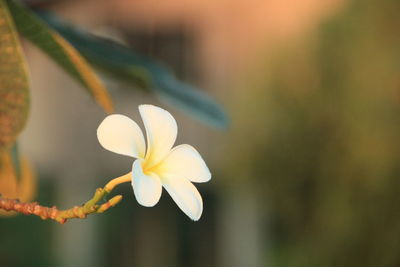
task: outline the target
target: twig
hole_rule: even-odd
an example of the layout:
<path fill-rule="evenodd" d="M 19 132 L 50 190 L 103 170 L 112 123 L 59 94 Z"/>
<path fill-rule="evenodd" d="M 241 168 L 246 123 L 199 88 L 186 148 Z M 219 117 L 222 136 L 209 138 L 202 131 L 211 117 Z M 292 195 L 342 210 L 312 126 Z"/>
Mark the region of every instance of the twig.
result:
<path fill-rule="evenodd" d="M 69 209 L 63 210 L 58 210 L 56 206 L 50 207 L 42 206 L 37 203 L 38 202 L 24 203 L 16 199 L 8 199 L 0 196 L 0 209 L 8 211 L 13 211 L 27 215 L 35 215 L 41 217 L 42 220 L 51 219 L 63 224 L 69 219 L 76 218 L 82 219 L 87 217 L 87 215 L 95 213 L 102 213 L 119 203 L 122 199 L 121 195 L 115 196 L 103 204 L 98 204 L 101 200 L 113 190 L 116 185 L 131 181 L 131 173 L 127 174 L 112 180 L 103 188 L 98 188 L 92 198 L 84 204 L 80 206 L 75 206 Z"/>

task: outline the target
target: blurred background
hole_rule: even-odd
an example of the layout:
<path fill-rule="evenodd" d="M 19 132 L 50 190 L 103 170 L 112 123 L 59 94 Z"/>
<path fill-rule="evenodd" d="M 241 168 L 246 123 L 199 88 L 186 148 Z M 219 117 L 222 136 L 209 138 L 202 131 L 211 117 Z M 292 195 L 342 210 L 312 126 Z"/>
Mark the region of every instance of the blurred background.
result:
<path fill-rule="evenodd" d="M 171 106 L 160 103 L 156 97 L 134 90 L 126 90 L 126 85 L 105 79 L 116 106 L 116 112 L 131 116 L 141 125 L 137 106 L 145 102 L 164 107 L 176 117 L 179 129 L 178 143 L 188 143 L 199 149 L 213 173 L 212 182 L 197 185 L 204 199 L 204 212 L 199 222 L 194 223 L 183 214 L 165 191 L 159 204 L 153 208 L 142 207 L 136 201 L 129 185 L 121 185 L 115 192 L 124 194 L 124 200 L 114 208 L 101 215 L 91 216 L 85 220 L 72 220 L 64 225 L 30 216 L 20 216 L 0 219 L 0 266 L 47 266 L 76 267 L 135 266 L 139 267 L 162 266 L 283 267 L 316 266 L 400 266 L 400 75 L 400 2 L 396 0 L 247 0 L 160 1 L 116 0 L 59 0 L 55 1 L 26 1 L 31 5 L 50 10 L 73 23 L 98 35 L 115 37 L 144 54 L 156 58 L 174 71 L 179 78 L 199 87 L 223 103 L 229 113 L 231 124 L 227 131 L 216 130 L 200 123 Z M 25 41 L 24 50 L 30 66 L 32 90 L 30 119 L 22 135 L 21 150 L 35 167 L 39 182 L 36 199 L 41 203 L 65 208 L 85 202 L 96 188 L 102 186 L 110 179 L 126 173 L 131 169 L 131 159 L 101 149 L 96 137 L 96 128 L 106 115 L 79 86 L 52 61 L 34 46 Z"/>

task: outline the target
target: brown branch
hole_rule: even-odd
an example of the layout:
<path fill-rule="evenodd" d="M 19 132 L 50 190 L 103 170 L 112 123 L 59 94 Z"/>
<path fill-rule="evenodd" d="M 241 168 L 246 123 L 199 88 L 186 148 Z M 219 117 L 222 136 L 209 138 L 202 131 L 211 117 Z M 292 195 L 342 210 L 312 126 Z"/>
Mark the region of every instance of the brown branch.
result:
<path fill-rule="evenodd" d="M 122 199 L 121 195 L 115 196 L 103 204 L 98 204 L 102 199 L 112 191 L 115 186 L 121 183 L 129 182 L 131 179 L 131 173 L 127 174 L 112 180 L 103 188 L 98 188 L 92 198 L 84 204 L 80 206 L 75 206 L 69 209 L 63 210 L 59 210 L 54 205 L 52 208 L 40 205 L 36 202 L 27 203 L 21 202 L 17 199 L 11 199 L 0 197 L 0 209 L 8 211 L 12 211 L 27 215 L 35 215 L 44 220 L 51 219 L 63 224 L 69 219 L 76 218 L 82 219 L 87 217 L 87 215 L 95 213 L 102 213 L 119 203 Z"/>
<path fill-rule="evenodd" d="M 97 203 L 87 205 L 87 203 L 81 206 L 75 206 L 69 209 L 65 210 L 58 210 L 56 206 L 50 207 L 42 206 L 36 202 L 26 203 L 21 202 L 16 199 L 9 199 L 0 197 L 0 209 L 17 212 L 26 215 L 34 215 L 39 216 L 42 220 L 51 219 L 63 224 L 69 219 L 78 218 L 82 219 L 87 217 L 87 215 L 95 213 L 102 213 L 114 206 L 122 200 L 122 195 L 117 195 L 109 200 L 105 203 L 100 205 L 96 204 Z M 97 189 L 96 193 L 99 191 Z"/>

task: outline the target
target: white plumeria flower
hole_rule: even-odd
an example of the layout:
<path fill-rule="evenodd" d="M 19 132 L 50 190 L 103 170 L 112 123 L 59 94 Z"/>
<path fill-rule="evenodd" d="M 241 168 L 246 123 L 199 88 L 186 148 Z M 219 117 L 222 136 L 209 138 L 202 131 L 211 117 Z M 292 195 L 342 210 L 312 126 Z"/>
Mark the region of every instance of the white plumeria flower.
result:
<path fill-rule="evenodd" d="M 187 144 L 179 145 L 173 148 L 177 135 L 177 125 L 175 120 L 169 112 L 161 108 L 151 105 L 140 105 L 139 110 L 145 127 L 147 138 L 147 150 L 142 131 L 134 121 L 124 115 L 114 114 L 105 118 L 98 128 L 97 135 L 100 144 L 106 149 L 113 152 L 135 158 L 132 169 L 132 186 L 138 203 L 147 207 L 151 207 L 158 203 L 162 192 L 162 187 L 164 187 L 182 211 L 193 220 L 197 221 L 202 213 L 203 205 L 201 196 L 192 182 L 200 183 L 210 181 L 211 173 L 200 155 L 195 148 Z"/>

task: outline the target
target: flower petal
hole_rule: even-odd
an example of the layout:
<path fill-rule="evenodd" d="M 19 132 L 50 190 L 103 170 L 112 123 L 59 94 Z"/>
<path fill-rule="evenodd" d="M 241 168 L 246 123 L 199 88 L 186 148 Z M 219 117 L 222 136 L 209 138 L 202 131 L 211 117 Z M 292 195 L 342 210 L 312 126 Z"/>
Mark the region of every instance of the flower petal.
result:
<path fill-rule="evenodd" d="M 134 161 L 132 171 L 132 185 L 134 192 L 136 198 L 139 204 L 147 207 L 151 207 L 158 203 L 161 196 L 162 190 L 162 185 L 159 177 L 155 173 L 144 174 L 141 164 L 141 160 L 139 159 Z"/>
<path fill-rule="evenodd" d="M 211 173 L 203 159 L 196 149 L 189 145 L 185 144 L 184 145 L 180 145 L 173 148 L 166 158 L 160 164 L 155 171 L 157 173 L 161 176 L 164 174 L 169 174 L 180 177 L 183 177 L 191 181 L 200 183 L 209 181 L 211 178 Z"/>
<path fill-rule="evenodd" d="M 97 136 L 100 143 L 104 148 L 108 150 L 116 153 L 133 157 L 138 158 L 144 158 L 145 152 L 145 146 L 144 137 L 142 132 L 138 125 L 131 119 L 123 115 L 118 114 L 114 114 L 106 117 L 99 126 L 97 130 Z"/>
<path fill-rule="evenodd" d="M 146 129 L 147 141 L 146 164 L 146 168 L 150 168 L 160 162 L 168 154 L 172 147 L 176 139 L 177 135 L 177 125 L 175 120 L 171 114 L 167 111 L 161 108 L 151 105 L 140 105 L 139 110 L 144 123 Z"/>
<path fill-rule="evenodd" d="M 176 176 L 170 175 L 165 175 L 167 176 L 161 177 L 164 187 L 181 210 L 194 221 L 198 221 L 201 216 L 203 208 L 203 204 L 201 196 L 195 186 L 187 179 Z"/>

